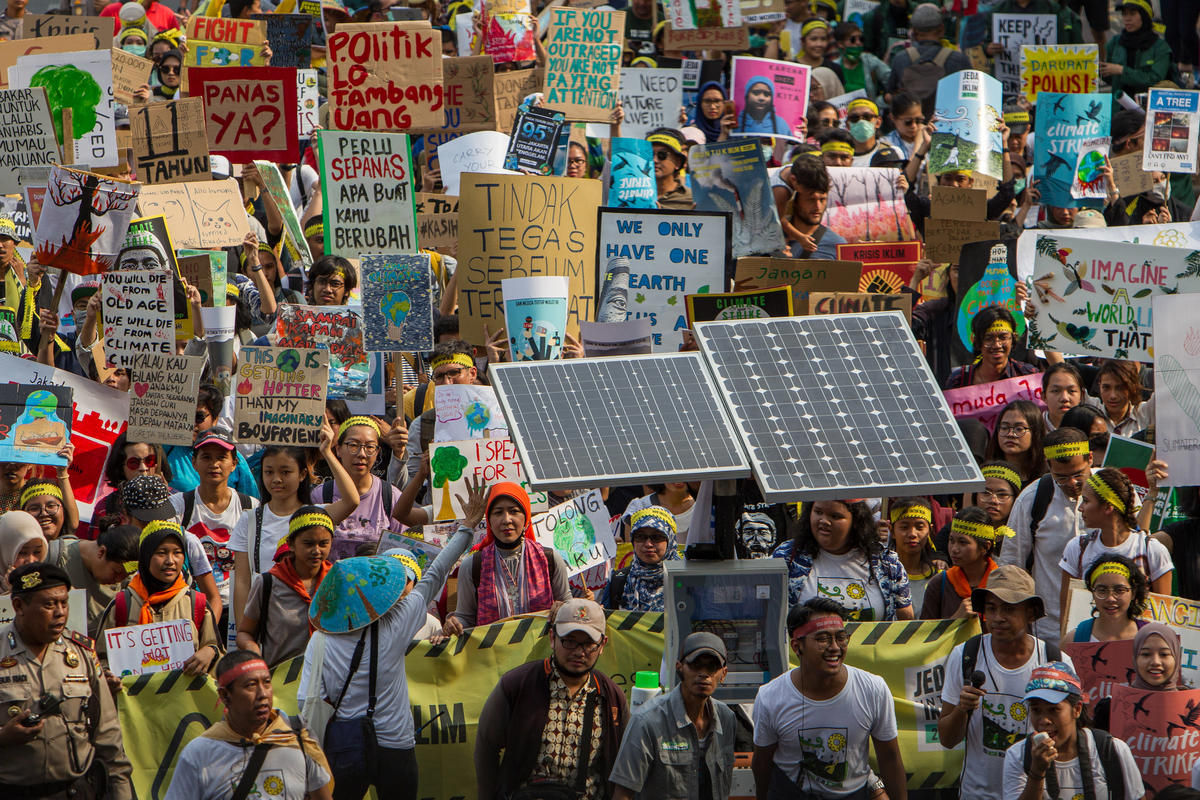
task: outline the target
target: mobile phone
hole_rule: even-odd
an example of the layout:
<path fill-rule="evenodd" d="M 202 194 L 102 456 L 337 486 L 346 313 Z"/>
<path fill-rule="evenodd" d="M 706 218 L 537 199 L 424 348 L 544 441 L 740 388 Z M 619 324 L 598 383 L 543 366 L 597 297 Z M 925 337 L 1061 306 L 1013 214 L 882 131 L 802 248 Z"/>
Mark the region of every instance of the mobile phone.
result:
<path fill-rule="evenodd" d="M 735 105 L 733 101 L 726 100 L 724 104 L 723 111 L 723 116 L 735 115 Z"/>
<path fill-rule="evenodd" d="M 22 720 L 21 725 L 27 727 L 34 727 L 46 717 L 54 714 L 58 712 L 62 702 L 61 698 L 47 693 L 40 698 L 34 712 L 29 715 L 26 719 Z"/>

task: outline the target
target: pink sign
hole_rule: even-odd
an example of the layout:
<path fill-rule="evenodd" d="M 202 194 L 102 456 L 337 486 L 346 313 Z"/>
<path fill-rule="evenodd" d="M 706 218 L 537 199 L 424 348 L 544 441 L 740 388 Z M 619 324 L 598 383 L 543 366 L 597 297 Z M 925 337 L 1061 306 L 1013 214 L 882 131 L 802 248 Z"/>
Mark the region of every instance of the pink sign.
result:
<path fill-rule="evenodd" d="M 802 140 L 808 102 L 809 68 L 801 64 L 751 57 L 734 57 L 732 79 L 733 85 L 732 97 L 738 122 L 732 132 L 736 135 L 762 135 Z"/>
<path fill-rule="evenodd" d="M 1042 409 L 1046 408 L 1042 398 L 1042 372 L 983 384 L 943 391 L 945 398 L 954 416 L 959 419 L 976 419 L 992 431 L 1006 405 L 1017 400 L 1029 400 Z"/>

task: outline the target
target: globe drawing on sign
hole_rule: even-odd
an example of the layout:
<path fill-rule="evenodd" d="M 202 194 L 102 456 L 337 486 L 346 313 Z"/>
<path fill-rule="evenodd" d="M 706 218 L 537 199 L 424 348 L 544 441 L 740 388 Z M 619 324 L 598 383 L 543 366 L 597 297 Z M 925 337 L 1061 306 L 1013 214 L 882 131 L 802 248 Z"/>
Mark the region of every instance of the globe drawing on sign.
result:
<path fill-rule="evenodd" d="M 295 349 L 287 349 L 278 354 L 276 361 L 277 367 L 283 372 L 290 373 L 296 370 L 300 365 L 300 357 L 298 353 Z"/>
<path fill-rule="evenodd" d="M 1078 171 L 1078 176 L 1080 184 L 1090 184 L 1096 181 L 1100 176 L 1100 171 L 1106 163 L 1106 159 L 1102 152 L 1097 150 L 1093 150 L 1086 153 L 1080 160 Z"/>
<path fill-rule="evenodd" d="M 402 291 L 390 291 L 383 294 L 380 303 L 380 311 L 391 327 L 401 328 L 412 306 L 411 300 L 408 294 Z"/>
<path fill-rule="evenodd" d="M 560 518 L 554 529 L 554 548 L 562 553 L 581 554 L 589 552 L 595 546 L 595 530 L 590 520 L 587 516 L 580 514 L 570 518 L 564 516 Z"/>
<path fill-rule="evenodd" d="M 483 403 L 477 401 L 469 404 L 464 411 L 464 417 L 467 423 L 469 433 L 474 436 L 485 431 L 490 421 L 490 409 Z"/>

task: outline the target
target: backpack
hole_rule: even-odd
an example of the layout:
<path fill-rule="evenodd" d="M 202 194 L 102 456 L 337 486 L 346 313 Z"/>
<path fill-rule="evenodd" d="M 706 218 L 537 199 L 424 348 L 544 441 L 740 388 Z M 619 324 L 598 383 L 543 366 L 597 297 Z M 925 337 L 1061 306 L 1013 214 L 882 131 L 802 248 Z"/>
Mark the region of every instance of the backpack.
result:
<path fill-rule="evenodd" d="M 964 685 L 970 684 L 971 676 L 975 669 L 984 634 L 977 634 L 969 639 L 964 643 L 962 661 L 962 676 Z M 1045 640 L 1044 643 L 1047 662 L 1057 661 L 1061 660 L 1061 652 L 1059 646 Z"/>
<path fill-rule="evenodd" d="M 1026 559 L 1025 568 L 1026 572 L 1032 576 L 1037 530 L 1044 518 L 1053 495 L 1054 487 L 1052 476 L 1048 473 L 1039 479 L 1031 508 L 1030 531 L 1030 549 Z"/>
<path fill-rule="evenodd" d="M 181 528 L 186 532 L 191 524 L 196 502 L 196 491 L 190 491 L 185 494 L 183 509 L 181 516 Z M 249 495 L 241 492 L 236 492 L 240 502 L 242 510 L 248 510 L 252 505 L 252 501 Z"/>
<path fill-rule="evenodd" d="M 936 96 L 938 81 L 947 75 L 946 63 L 953 51 L 946 47 L 940 47 L 938 52 L 932 59 L 922 60 L 919 50 L 914 45 L 907 45 L 904 50 L 910 60 L 910 64 L 905 67 L 900 77 L 899 88 L 920 100 L 923 108 L 928 112 L 927 106 L 931 106 Z"/>
<path fill-rule="evenodd" d="M 1108 732 L 1093 728 L 1087 728 L 1093 736 L 1104 773 L 1110 800 L 1126 800 L 1125 774 L 1114 744 L 1114 738 Z M 1094 778 L 1089 774 L 1085 779 L 1084 797 L 1095 797 Z M 1023 771 L 1029 776 L 1031 765 L 1031 749 L 1026 742 L 1023 758 Z M 1054 770 L 1047 773 L 1047 789 L 1049 792 L 1050 775 Z M 1057 796 L 1057 792 L 1053 792 L 1051 796 Z M 1080 729 L 1081 736 L 1084 729 Z"/>
<path fill-rule="evenodd" d="M 208 611 L 207 600 L 202 592 L 187 590 L 192 597 L 192 619 L 198 636 L 202 630 L 204 618 Z M 121 590 L 114 599 L 114 619 L 117 627 L 126 627 L 129 623 L 129 605 L 127 591 Z"/>

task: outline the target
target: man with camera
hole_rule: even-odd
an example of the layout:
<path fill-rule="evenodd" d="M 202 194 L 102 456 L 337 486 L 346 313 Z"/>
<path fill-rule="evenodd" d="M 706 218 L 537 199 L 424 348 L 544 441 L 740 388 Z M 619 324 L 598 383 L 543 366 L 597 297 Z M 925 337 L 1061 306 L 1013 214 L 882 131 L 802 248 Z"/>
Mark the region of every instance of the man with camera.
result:
<path fill-rule="evenodd" d="M 10 800 L 100 800 L 129 800 L 132 796 L 129 761 L 124 751 L 114 702 L 89 638 L 67 629 L 70 578 L 62 568 L 42 562 L 20 566 L 9 575 L 14 621 L 0 628 L 0 766 L 0 796 Z"/>

